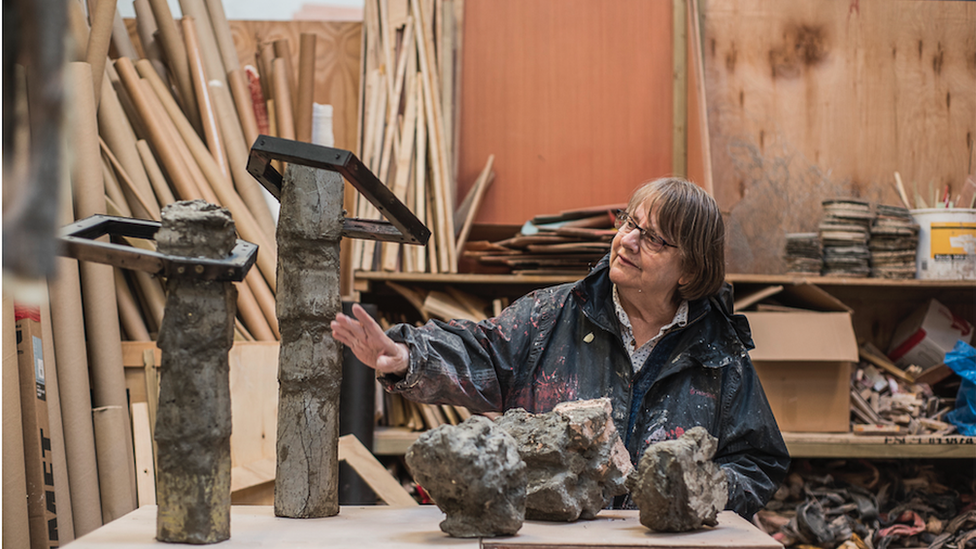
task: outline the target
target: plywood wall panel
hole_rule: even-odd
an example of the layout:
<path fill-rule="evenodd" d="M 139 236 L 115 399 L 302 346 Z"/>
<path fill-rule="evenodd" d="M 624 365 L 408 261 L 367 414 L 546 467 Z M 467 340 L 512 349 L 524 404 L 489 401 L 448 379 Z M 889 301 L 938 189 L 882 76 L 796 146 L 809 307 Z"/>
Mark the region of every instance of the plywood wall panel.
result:
<path fill-rule="evenodd" d="M 671 74 L 671 3 L 639 0 L 602 1 L 598 0 L 465 0 L 458 182 L 457 196 L 464 197 L 489 155 L 494 153 L 496 178 L 488 191 L 475 222 L 518 225 L 538 214 L 624 201 L 640 182 L 671 172 L 672 79 Z"/>
<path fill-rule="evenodd" d="M 930 188 L 959 187 L 973 168 L 973 143 L 976 127 L 976 5 L 971 2 L 884 1 L 876 0 L 783 3 L 774 0 L 706 0 L 704 29 L 706 85 L 715 194 L 727 216 L 729 270 L 734 272 L 774 273 L 783 271 L 781 257 L 785 232 L 813 231 L 820 219 L 822 199 L 852 197 L 889 204 L 899 204 L 892 186 L 894 170 L 900 172 L 912 196 L 914 182 L 930 202 Z"/>

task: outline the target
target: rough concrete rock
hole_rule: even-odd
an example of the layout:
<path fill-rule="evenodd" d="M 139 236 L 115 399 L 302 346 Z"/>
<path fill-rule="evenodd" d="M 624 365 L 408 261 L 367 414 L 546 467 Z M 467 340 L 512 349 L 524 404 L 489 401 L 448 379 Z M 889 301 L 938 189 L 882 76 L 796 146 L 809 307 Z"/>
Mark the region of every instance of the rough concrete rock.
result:
<path fill-rule="evenodd" d="M 640 523 L 655 531 L 677 532 L 690 531 L 717 524 L 717 515 L 726 505 L 728 496 L 727 479 L 724 472 L 711 460 L 717 448 L 717 439 L 710 435 L 705 428 L 699 426 L 688 430 L 678 439 L 659 442 L 648 447 L 639 462 L 637 471 L 628 481 L 632 499 L 640 510 Z"/>
<path fill-rule="evenodd" d="M 521 528 L 525 514 L 526 490 L 526 466 L 518 454 L 516 441 L 483 416 L 473 416 L 457 426 L 444 425 L 423 434 L 408 449 L 405 460 L 415 480 L 428 491 L 447 518 L 440 524 L 440 528 L 451 536 L 463 538 L 513 535 Z"/>
<path fill-rule="evenodd" d="M 604 398 L 562 403 L 546 414 L 531 414 L 522 409 L 509 410 L 495 422 L 518 441 L 519 453 L 527 465 L 528 483 L 526 517 L 531 520 L 566 521 L 594 518 L 599 511 L 609 505 L 613 497 L 627 493 L 626 478 L 633 468 L 627 451 L 612 421 L 610 399 Z"/>

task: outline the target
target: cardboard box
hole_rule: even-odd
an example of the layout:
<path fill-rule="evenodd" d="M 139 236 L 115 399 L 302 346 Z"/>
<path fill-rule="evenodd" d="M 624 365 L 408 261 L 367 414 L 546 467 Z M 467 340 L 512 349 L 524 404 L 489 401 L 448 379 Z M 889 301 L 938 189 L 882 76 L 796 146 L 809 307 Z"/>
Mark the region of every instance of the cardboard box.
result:
<path fill-rule="evenodd" d="M 32 549 L 59 547 L 58 536 L 53 463 L 48 412 L 40 314 L 37 308 L 16 306 L 15 319 L 20 387 L 27 487 L 28 515 Z"/>
<path fill-rule="evenodd" d="M 844 309 L 831 311 L 751 312 L 742 313 L 748 318 L 756 347 L 750 354 L 780 430 L 795 432 L 848 432 L 850 424 L 850 378 L 853 364 L 858 361 L 858 348 L 849 310 L 841 303 L 829 300 L 819 300 L 818 307 L 832 309 Z M 800 298 L 794 293 L 795 304 L 799 305 Z M 812 292 L 819 295 L 821 290 Z M 811 292 L 807 287 L 803 292 Z"/>
<path fill-rule="evenodd" d="M 959 339 L 969 344 L 973 336 L 973 326 L 967 321 L 953 314 L 949 308 L 934 299 L 930 299 L 926 304 L 915 311 L 901 322 L 896 328 L 892 337 L 892 342 L 887 355 L 897 365 L 903 368 L 915 364 L 924 370 L 944 363 L 945 354 L 953 348 Z"/>

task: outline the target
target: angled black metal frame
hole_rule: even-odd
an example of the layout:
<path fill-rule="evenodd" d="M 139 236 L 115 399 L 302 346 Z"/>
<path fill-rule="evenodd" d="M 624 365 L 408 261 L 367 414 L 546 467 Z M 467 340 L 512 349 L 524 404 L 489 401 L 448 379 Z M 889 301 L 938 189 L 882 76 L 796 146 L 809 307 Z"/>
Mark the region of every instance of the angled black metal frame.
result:
<path fill-rule="evenodd" d="M 247 272 L 256 260 L 258 248 L 256 244 L 238 239 L 230 255 L 222 260 L 176 256 L 135 248 L 127 245 L 94 240 L 106 235 L 117 238 L 128 237 L 153 240 L 161 226 L 160 222 L 104 215 L 94 215 L 63 227 L 59 240 L 62 245 L 58 254 L 80 260 L 112 265 L 121 268 L 145 271 L 159 276 L 218 281 L 242 281 Z"/>
<path fill-rule="evenodd" d="M 274 160 L 336 172 L 340 174 L 390 221 L 346 218 L 343 225 L 343 236 L 355 238 L 424 245 L 428 242 L 431 233 L 427 227 L 350 151 L 268 136 L 260 134 L 251 149 L 246 170 L 253 176 L 274 196 L 280 200 L 282 176 L 270 163 Z"/>

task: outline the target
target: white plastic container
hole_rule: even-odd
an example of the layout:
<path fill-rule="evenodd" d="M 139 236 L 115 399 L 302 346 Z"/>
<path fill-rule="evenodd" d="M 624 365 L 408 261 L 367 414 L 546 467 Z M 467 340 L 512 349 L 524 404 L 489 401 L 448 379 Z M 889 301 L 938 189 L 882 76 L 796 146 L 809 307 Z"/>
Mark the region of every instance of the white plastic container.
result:
<path fill-rule="evenodd" d="M 952 208 L 911 209 L 911 214 L 920 228 L 916 259 L 916 278 L 921 279 L 976 280 L 976 209 Z"/>

